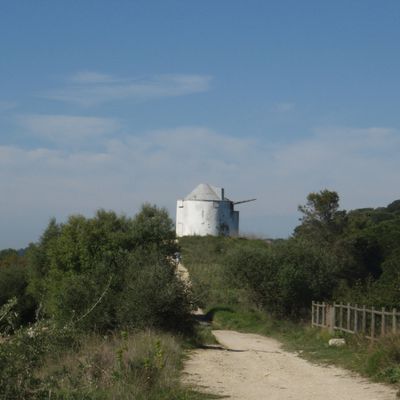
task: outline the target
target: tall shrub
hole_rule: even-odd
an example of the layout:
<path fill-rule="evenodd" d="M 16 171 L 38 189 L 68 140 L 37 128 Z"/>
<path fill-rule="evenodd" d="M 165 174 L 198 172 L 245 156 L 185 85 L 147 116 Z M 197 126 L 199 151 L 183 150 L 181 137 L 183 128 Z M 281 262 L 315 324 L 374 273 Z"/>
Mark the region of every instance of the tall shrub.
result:
<path fill-rule="evenodd" d="M 57 224 L 51 221 L 39 243 L 30 249 L 30 291 L 42 305 L 44 314 L 63 324 L 73 321 L 88 329 L 112 329 L 118 326 L 150 326 L 181 329 L 189 328 L 191 303 L 190 294 L 176 276 L 170 260 L 176 250 L 175 235 L 172 222 L 165 210 L 146 204 L 134 218 L 129 218 L 101 210 L 97 212 L 94 218 L 86 218 L 82 216 L 71 216 L 65 224 Z"/>

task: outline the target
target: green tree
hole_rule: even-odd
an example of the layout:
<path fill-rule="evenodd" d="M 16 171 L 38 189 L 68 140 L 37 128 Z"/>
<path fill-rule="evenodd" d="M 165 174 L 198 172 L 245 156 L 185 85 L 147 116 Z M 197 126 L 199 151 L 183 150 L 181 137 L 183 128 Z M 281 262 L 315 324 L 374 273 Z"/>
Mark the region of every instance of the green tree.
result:
<path fill-rule="evenodd" d="M 339 196 L 337 192 L 324 189 L 317 193 L 313 192 L 308 195 L 306 205 L 298 205 L 298 210 L 303 214 L 300 220 L 302 224 L 295 229 L 295 235 L 298 236 L 309 237 L 313 240 L 324 240 L 329 241 L 338 234 L 340 234 L 345 224 L 346 212 L 344 211 L 339 211 Z"/>
<path fill-rule="evenodd" d="M 132 238 L 136 247 L 148 250 L 154 250 L 162 257 L 171 255 L 179 249 L 176 242 L 175 227 L 173 222 L 169 216 L 166 209 L 157 207 L 146 202 L 142 207 L 140 212 L 134 217 L 133 222 Z"/>
<path fill-rule="evenodd" d="M 190 294 L 176 276 L 170 260 L 177 248 L 172 221 L 165 210 L 146 204 L 134 218 L 119 216 L 113 212 L 101 210 L 97 212 L 94 218 L 86 218 L 80 215 L 71 216 L 65 224 L 58 224 L 52 220 L 41 238 L 40 242 L 30 250 L 31 292 L 42 305 L 44 313 L 62 324 L 73 321 L 89 329 L 109 329 L 124 325 L 165 327 L 170 325 L 165 321 L 171 317 L 177 328 L 182 328 L 189 320 L 191 305 Z M 154 304 L 165 305 L 159 309 L 166 311 L 150 321 L 148 310 L 155 309 Z M 159 281 L 156 286 L 148 276 L 152 276 Z"/>

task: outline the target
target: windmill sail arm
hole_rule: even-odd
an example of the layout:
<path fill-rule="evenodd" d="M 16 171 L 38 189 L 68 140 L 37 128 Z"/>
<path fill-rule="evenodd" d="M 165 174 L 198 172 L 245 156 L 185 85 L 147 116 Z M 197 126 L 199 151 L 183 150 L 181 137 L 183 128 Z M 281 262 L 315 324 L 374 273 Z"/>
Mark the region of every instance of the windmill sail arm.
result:
<path fill-rule="evenodd" d="M 246 200 L 234 202 L 234 205 L 236 205 L 249 202 L 255 201 L 257 199 L 248 199 L 250 200 Z"/>

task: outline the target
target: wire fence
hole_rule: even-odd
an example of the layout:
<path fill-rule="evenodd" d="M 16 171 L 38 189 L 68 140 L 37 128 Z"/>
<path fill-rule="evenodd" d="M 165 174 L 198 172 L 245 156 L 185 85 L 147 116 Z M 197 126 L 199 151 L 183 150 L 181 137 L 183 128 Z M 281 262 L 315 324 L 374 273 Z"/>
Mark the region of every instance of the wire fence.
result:
<path fill-rule="evenodd" d="M 378 309 L 355 305 L 339 303 L 328 304 L 323 302 L 321 303 L 312 301 L 311 322 L 312 326 L 326 328 L 332 332 L 336 331 L 340 331 L 352 334 L 362 334 L 366 337 L 372 340 L 390 334 L 400 333 L 400 312 L 395 308 L 386 311 L 385 307 Z"/>

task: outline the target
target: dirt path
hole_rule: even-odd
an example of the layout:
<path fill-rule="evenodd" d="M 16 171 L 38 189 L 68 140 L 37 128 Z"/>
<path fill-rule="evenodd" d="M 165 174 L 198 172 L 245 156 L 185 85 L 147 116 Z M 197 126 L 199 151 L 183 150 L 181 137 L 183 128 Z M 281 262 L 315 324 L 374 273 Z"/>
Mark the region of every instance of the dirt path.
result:
<path fill-rule="evenodd" d="M 298 400 L 392 400 L 396 399 L 396 391 L 384 385 L 371 383 L 364 379 L 347 371 L 334 367 L 326 367 L 312 364 L 294 354 L 282 350 L 279 342 L 273 339 L 253 334 L 245 334 L 232 331 L 221 331 L 213 332 L 222 347 L 213 349 L 203 349 L 194 351 L 185 365 L 184 381 L 189 384 L 194 385 L 205 391 L 226 396 L 232 399 L 249 400 L 285 400 L 289 399 Z"/>
<path fill-rule="evenodd" d="M 181 261 L 177 264 L 176 271 L 176 273 L 179 278 L 183 281 L 186 286 L 190 288 L 191 286 L 191 282 L 188 270 L 187 269 L 183 264 Z M 197 308 L 193 313 L 195 315 L 203 315 L 203 311 L 201 308 Z"/>
<path fill-rule="evenodd" d="M 183 262 L 178 262 L 176 269 L 176 273 L 179 278 L 188 286 L 191 286 L 191 283 L 188 270 L 187 269 L 182 263 Z"/>

